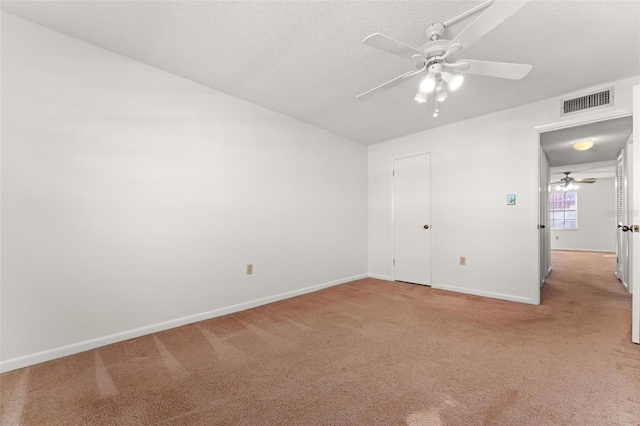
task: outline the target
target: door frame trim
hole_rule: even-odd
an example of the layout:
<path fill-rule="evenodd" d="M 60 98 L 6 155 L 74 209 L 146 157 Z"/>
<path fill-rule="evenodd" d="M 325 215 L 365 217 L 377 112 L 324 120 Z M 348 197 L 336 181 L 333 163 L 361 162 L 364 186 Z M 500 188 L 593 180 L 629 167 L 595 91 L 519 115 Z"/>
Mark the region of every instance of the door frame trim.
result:
<path fill-rule="evenodd" d="M 631 339 L 633 343 L 640 344 L 640 235 L 634 232 L 632 238 L 632 245 L 631 274 L 630 278 L 632 290 L 632 335 Z M 632 182 L 634 194 L 640 193 L 640 147 L 636 146 L 640 133 L 640 85 L 637 84 L 632 87 L 632 103 L 635 114 L 633 117 L 633 139 L 632 144 L 636 145 L 632 149 L 632 156 L 631 160 L 632 168 Z M 632 207 L 636 213 L 640 210 L 640 197 L 632 196 Z M 636 215 L 633 222 L 640 219 Z"/>
<path fill-rule="evenodd" d="M 395 198 L 394 165 L 394 161 L 426 154 L 430 154 L 430 182 L 429 207 L 431 220 L 430 229 L 431 233 L 430 246 L 430 259 L 429 286 L 433 285 L 433 269 L 434 265 L 433 258 L 434 231 L 433 230 L 434 209 L 433 205 L 434 193 L 434 149 L 433 148 L 409 154 L 404 154 L 390 159 L 390 169 L 392 172 L 390 177 L 391 181 L 390 189 L 391 193 L 391 226 L 390 237 L 391 257 L 390 261 L 391 265 L 391 280 L 396 282 L 395 275 L 395 266 L 393 262 L 395 258 Z"/>
<path fill-rule="evenodd" d="M 542 288 L 547 278 L 551 272 L 550 251 L 550 234 L 551 230 L 550 223 L 549 205 L 550 171 L 551 166 L 550 166 L 548 157 L 540 144 L 538 151 L 538 168 L 540 173 L 543 163 L 546 158 L 546 167 L 545 165 L 546 176 L 544 176 L 547 187 L 547 191 L 542 191 L 542 183 L 543 176 L 539 174 L 538 178 L 540 182 L 537 189 L 539 194 L 545 193 L 546 201 L 539 198 L 538 217 L 538 225 L 545 225 L 544 231 L 539 229 L 538 242 L 540 244 L 541 239 L 544 239 L 547 251 L 544 255 L 545 263 L 548 262 L 547 268 L 543 273 L 543 269 L 539 267 L 540 272 L 545 274 L 543 276 L 539 276 L 539 287 Z M 541 215 L 543 205 L 547 207 L 547 216 Z M 541 254 L 539 250 L 538 254 L 539 258 Z M 544 238 L 541 238 L 541 232 Z"/>

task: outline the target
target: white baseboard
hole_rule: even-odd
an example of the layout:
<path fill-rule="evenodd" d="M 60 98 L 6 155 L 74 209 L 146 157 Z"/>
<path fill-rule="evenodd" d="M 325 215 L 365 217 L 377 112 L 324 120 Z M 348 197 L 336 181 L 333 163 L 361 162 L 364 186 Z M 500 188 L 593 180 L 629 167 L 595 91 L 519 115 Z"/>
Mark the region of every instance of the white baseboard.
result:
<path fill-rule="evenodd" d="M 316 285 L 246 302 L 201 313 L 129 330 L 56 348 L 36 353 L 10 359 L 0 362 L 0 372 L 3 373 L 86 351 L 111 344 L 193 323 L 237 312 L 312 292 L 337 285 L 369 277 L 368 273 Z"/>
<path fill-rule="evenodd" d="M 435 289 L 439 289 L 444 290 L 473 295 L 480 296 L 497 299 L 511 301 L 521 303 L 530 304 L 534 304 L 533 299 L 526 297 L 522 297 L 499 293 L 490 292 L 473 289 L 466 288 L 454 286 L 434 284 L 431 287 Z"/>
<path fill-rule="evenodd" d="M 528 304 L 534 304 L 532 299 L 530 298 L 521 297 L 498 293 L 482 291 L 478 290 L 454 286 L 433 284 L 432 283 L 431 288 L 438 289 L 479 296 L 510 301 Z M 393 281 L 392 277 L 369 273 L 368 277 L 389 281 Z"/>
<path fill-rule="evenodd" d="M 388 281 L 393 281 L 393 279 L 391 277 L 383 275 L 375 274 L 371 274 L 371 273 L 367 275 L 369 276 L 367 277 L 377 279 Z"/>
<path fill-rule="evenodd" d="M 546 280 L 549 276 L 552 270 L 552 268 L 550 265 L 547 271 L 546 270 L 546 275 L 542 278 L 540 286 L 541 290 L 543 288 L 545 283 L 546 283 Z"/>
<path fill-rule="evenodd" d="M 552 248 L 551 251 L 569 251 L 588 252 L 609 253 L 615 254 L 615 250 L 599 249 L 586 249 L 566 248 Z"/>
<path fill-rule="evenodd" d="M 621 285 L 625 290 L 628 294 L 629 292 L 630 294 L 629 287 L 628 283 L 624 282 L 624 281 L 620 279 L 617 281 L 619 281 Z"/>

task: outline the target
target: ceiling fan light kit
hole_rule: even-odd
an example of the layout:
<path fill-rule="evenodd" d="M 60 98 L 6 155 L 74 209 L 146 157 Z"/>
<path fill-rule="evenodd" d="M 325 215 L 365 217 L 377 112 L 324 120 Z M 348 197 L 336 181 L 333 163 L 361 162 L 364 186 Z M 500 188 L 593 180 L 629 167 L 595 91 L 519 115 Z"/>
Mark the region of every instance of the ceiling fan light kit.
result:
<path fill-rule="evenodd" d="M 572 172 L 563 172 L 565 176 L 558 181 L 550 182 L 553 184 L 559 184 L 555 188 L 556 191 L 564 191 L 564 192 L 572 190 L 578 190 L 581 186 L 577 183 L 585 183 L 589 184 L 594 183 L 598 180 L 595 178 L 591 178 L 575 179 L 569 176 Z"/>
<path fill-rule="evenodd" d="M 577 190 L 579 189 L 579 185 L 569 184 L 567 185 L 558 185 L 555 187 L 556 191 L 563 191 L 565 192 L 573 190 Z"/>
<path fill-rule="evenodd" d="M 424 78 L 420 84 L 419 89 L 420 92 L 425 94 L 433 92 L 436 86 L 436 80 L 435 78 L 431 73 Z"/>
<path fill-rule="evenodd" d="M 438 103 L 447 99 L 450 91 L 457 91 L 465 77 L 458 73 L 464 73 L 517 80 L 522 79 L 532 69 L 531 65 L 473 60 L 464 59 L 449 63 L 446 59 L 470 46 L 522 7 L 527 1 L 490 0 L 444 23 L 434 23 L 427 28 L 426 33 L 429 41 L 419 49 L 414 48 L 379 33 L 375 33 L 367 37 L 363 42 L 368 45 L 398 56 L 412 60 L 417 70 L 408 72 L 398 77 L 357 96 L 357 100 L 367 100 L 380 93 L 426 72 L 427 76 L 423 78 L 419 86 L 419 90 L 414 99 L 420 103 L 427 103 L 427 94 L 436 90 L 434 119 L 439 115 Z M 475 20 L 451 40 L 441 39 L 448 26 L 482 10 L 484 10 Z"/>
<path fill-rule="evenodd" d="M 419 103 L 426 103 L 428 99 L 428 95 L 420 91 L 419 90 L 414 99 L 414 100 Z"/>
<path fill-rule="evenodd" d="M 448 97 L 448 93 L 444 90 L 439 90 L 441 91 L 437 91 L 435 100 L 440 103 L 440 102 L 444 102 Z"/>
<path fill-rule="evenodd" d="M 442 74 L 442 78 L 447 82 L 448 86 L 451 91 L 456 91 L 462 84 L 464 80 L 464 76 L 460 74 L 452 74 L 447 72 L 443 72 Z"/>

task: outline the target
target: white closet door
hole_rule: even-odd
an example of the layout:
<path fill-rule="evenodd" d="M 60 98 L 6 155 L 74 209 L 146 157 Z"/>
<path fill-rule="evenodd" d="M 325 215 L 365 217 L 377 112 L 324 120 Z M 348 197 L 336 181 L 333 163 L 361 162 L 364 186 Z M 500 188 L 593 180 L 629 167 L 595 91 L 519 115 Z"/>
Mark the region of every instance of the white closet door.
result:
<path fill-rule="evenodd" d="M 431 154 L 427 153 L 394 160 L 393 186 L 394 191 L 394 280 L 427 285 L 431 285 Z"/>

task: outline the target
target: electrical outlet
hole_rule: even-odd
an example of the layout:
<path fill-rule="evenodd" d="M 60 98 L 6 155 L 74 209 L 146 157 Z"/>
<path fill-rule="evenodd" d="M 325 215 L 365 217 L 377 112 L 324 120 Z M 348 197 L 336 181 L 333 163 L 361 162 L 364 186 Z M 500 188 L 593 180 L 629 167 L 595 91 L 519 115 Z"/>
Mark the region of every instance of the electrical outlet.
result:
<path fill-rule="evenodd" d="M 464 256 L 460 256 L 460 259 L 459 264 L 464 266 L 465 264 L 466 266 L 466 257 Z"/>
<path fill-rule="evenodd" d="M 247 264 L 246 270 L 246 274 L 248 275 L 252 275 L 253 273 L 253 264 Z"/>

